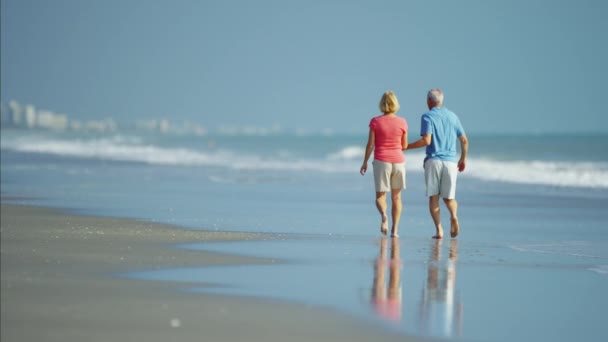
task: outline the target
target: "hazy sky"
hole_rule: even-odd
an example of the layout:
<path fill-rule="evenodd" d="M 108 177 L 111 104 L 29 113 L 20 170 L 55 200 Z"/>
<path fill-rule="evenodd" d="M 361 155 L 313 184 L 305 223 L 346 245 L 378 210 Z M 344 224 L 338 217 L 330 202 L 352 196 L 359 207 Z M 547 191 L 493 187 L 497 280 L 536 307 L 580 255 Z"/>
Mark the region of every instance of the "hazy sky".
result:
<path fill-rule="evenodd" d="M 320 130 L 327 127 L 337 131 L 366 132 L 370 117 L 378 114 L 377 103 L 384 90 L 394 89 L 401 103 L 400 115 L 405 116 L 413 130 L 418 130 L 420 114 L 426 109 L 425 98 L 427 89 L 438 86 L 444 90 L 446 106 L 457 113 L 469 133 L 497 132 L 512 133 L 543 132 L 608 132 L 608 117 L 603 101 L 608 90 L 608 1 L 477 0 L 414 1 L 282 0 L 272 1 L 136 0 L 1 0 L 1 98 L 4 105 L 11 99 L 81 119 L 111 117 L 123 121 L 157 117 L 196 121 L 212 129 L 219 125 L 282 126 L 289 129 Z"/>

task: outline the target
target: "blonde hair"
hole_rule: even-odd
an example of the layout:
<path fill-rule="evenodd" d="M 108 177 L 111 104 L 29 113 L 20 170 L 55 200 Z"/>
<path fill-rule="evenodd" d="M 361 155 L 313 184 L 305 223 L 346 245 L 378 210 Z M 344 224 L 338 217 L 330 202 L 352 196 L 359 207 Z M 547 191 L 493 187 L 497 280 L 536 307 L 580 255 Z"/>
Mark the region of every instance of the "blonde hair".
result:
<path fill-rule="evenodd" d="M 388 91 L 383 94 L 379 103 L 379 109 L 384 113 L 393 113 L 397 112 L 400 108 L 400 106 L 397 98 L 393 91 Z"/>

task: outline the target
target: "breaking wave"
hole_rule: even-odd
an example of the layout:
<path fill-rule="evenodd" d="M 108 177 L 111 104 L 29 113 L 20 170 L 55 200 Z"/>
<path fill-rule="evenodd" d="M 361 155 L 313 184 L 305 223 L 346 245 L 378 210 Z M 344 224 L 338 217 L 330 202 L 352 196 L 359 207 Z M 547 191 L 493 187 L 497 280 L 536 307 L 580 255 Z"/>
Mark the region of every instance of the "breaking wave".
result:
<path fill-rule="evenodd" d="M 201 150 L 184 147 L 166 147 L 145 143 L 139 138 L 120 136 L 96 139 L 65 139 L 34 136 L 21 136 L 2 140 L 2 149 L 26 153 L 34 153 L 80 158 L 128 162 L 138 162 L 158 165 L 223 167 L 240 170 L 274 170 L 297 171 L 314 171 L 332 173 L 357 173 L 364 154 L 364 147 L 351 145 L 332 151 L 324 151 L 315 157 L 300 157 L 294 153 L 278 156 L 269 156 L 263 152 L 253 153 L 234 150 Z M 608 189 L 608 163 L 604 162 L 525 161 L 510 161 L 472 158 L 468 163 L 466 172 L 461 176 L 491 181 L 557 186 Z M 422 172 L 424 153 L 420 150 L 415 152 L 406 151 L 406 160 L 409 172 Z M 288 143 L 284 148 L 289 149 Z"/>

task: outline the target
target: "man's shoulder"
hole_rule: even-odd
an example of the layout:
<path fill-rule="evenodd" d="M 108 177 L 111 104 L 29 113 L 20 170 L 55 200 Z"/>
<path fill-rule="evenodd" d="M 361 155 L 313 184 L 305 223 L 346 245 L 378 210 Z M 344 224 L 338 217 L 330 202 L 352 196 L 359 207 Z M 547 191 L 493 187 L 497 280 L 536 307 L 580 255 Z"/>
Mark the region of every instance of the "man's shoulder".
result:
<path fill-rule="evenodd" d="M 450 114 L 456 116 L 457 116 L 455 112 L 447 108 L 445 108 L 445 111 Z"/>
<path fill-rule="evenodd" d="M 431 118 L 433 114 L 431 111 L 426 111 L 428 112 L 424 112 L 421 116 L 423 118 Z"/>

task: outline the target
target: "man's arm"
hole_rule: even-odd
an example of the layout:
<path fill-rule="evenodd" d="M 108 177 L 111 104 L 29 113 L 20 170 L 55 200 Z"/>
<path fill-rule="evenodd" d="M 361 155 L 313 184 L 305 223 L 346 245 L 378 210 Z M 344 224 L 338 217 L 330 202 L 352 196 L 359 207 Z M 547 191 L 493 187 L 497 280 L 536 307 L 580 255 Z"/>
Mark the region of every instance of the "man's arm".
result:
<path fill-rule="evenodd" d="M 468 141 L 467 137 L 463 133 L 459 138 L 461 146 L 461 155 L 460 159 L 458 163 L 458 168 L 460 172 L 464 171 L 466 167 L 466 160 L 468 152 Z"/>
<path fill-rule="evenodd" d="M 420 139 L 412 143 L 408 144 L 406 149 L 414 149 L 418 148 L 425 147 L 431 144 L 432 138 L 432 134 L 424 134 Z"/>

